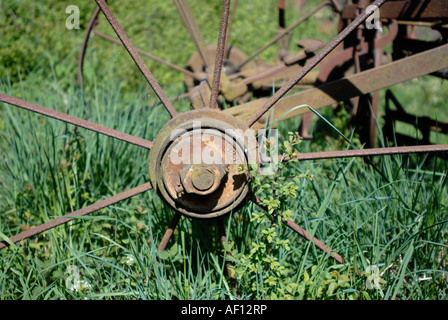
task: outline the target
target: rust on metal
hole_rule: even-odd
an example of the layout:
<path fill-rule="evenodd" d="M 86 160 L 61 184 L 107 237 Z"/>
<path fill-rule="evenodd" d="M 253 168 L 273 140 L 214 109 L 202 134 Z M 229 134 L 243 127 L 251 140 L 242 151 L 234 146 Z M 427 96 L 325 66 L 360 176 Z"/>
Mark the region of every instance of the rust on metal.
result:
<path fill-rule="evenodd" d="M 400 1 L 388 1 L 380 10 L 380 15 L 381 19 L 394 19 L 408 21 L 433 21 L 443 19 L 448 19 L 448 7 L 446 1 L 442 0 L 427 0 L 423 1 L 419 0 L 404 0 Z M 356 15 L 357 7 L 356 5 L 345 5 L 341 14 L 343 19 L 352 19 Z"/>
<path fill-rule="evenodd" d="M 165 250 L 180 220 L 182 216 L 180 213 L 176 212 L 170 222 L 169 226 L 164 235 L 159 245 L 158 250 L 160 252 Z"/>
<path fill-rule="evenodd" d="M 180 15 L 199 53 L 204 65 L 208 68 L 213 64 L 213 58 L 208 52 L 206 43 L 194 17 L 193 13 L 189 4 L 187 0 L 173 0 Z"/>
<path fill-rule="evenodd" d="M 325 7 L 332 4 L 331 2 L 327 1 L 325 1 L 319 5 L 307 14 L 294 23 L 289 27 L 268 42 L 263 46 L 257 50 L 244 61 L 240 64 L 238 65 L 237 69 L 240 69 L 268 48 L 287 35 L 295 28 L 312 16 L 320 10 Z"/>
<path fill-rule="evenodd" d="M 33 103 L 0 93 L 0 101 L 7 103 L 11 105 L 37 113 L 49 117 L 87 129 L 123 141 L 148 149 L 151 149 L 152 142 L 147 140 L 124 133 L 107 127 L 60 112 L 55 110 L 49 109 Z"/>
<path fill-rule="evenodd" d="M 87 47 L 87 44 L 91 33 L 94 28 L 95 24 L 97 23 L 97 19 L 100 11 L 100 7 L 97 7 L 92 15 L 85 32 L 84 37 L 82 44 L 78 61 L 78 68 L 77 81 L 78 85 L 82 85 L 83 79 L 83 72 L 84 60 Z"/>
<path fill-rule="evenodd" d="M 96 0 L 97 3 L 101 10 L 128 52 L 135 63 L 151 87 L 171 116 L 171 117 L 175 117 L 177 114 L 177 112 L 164 92 L 142 59 L 140 55 L 136 49 L 132 44 L 110 9 L 107 4 L 105 0 Z"/>
<path fill-rule="evenodd" d="M 345 264 L 345 260 L 337 253 L 327 246 L 321 241 L 315 237 L 314 237 L 308 232 L 290 219 L 286 219 L 281 215 L 282 222 L 286 224 L 289 228 L 295 232 L 300 236 L 308 241 L 312 241 L 317 248 L 326 253 L 330 255 L 330 257 L 337 261 L 337 262 L 341 264 Z M 264 210 L 268 211 L 268 208 L 262 204 L 260 199 L 255 196 L 254 201 L 258 206 Z"/>
<path fill-rule="evenodd" d="M 271 97 L 257 114 L 252 118 L 248 122 L 248 126 L 250 127 L 256 123 L 279 99 L 283 96 L 297 83 L 318 64 L 353 31 L 370 16 L 373 12 L 367 13 L 369 12 L 365 11 L 360 15 L 347 27 L 340 33 L 323 49 L 309 62 L 305 65 L 301 72 L 287 83 L 281 88 Z M 377 0 L 373 5 L 380 7 L 386 0 Z"/>
<path fill-rule="evenodd" d="M 441 145 L 424 145 L 397 147 L 372 148 L 366 149 L 345 150 L 335 151 L 303 153 L 294 158 L 300 161 L 313 160 L 335 159 L 338 158 L 360 157 L 377 156 L 392 155 L 403 154 L 425 153 L 442 152 L 448 152 L 448 145 L 439 144 Z M 283 161 L 287 162 L 291 158 L 285 157 Z"/>
<path fill-rule="evenodd" d="M 351 98 L 375 91 L 384 88 L 443 69 L 448 67 L 448 44 L 446 44 L 434 49 L 407 57 L 373 69 L 368 70 L 310 89 L 294 94 L 290 95 L 279 100 L 274 109 L 274 114 L 273 119 L 286 119 L 309 112 L 309 108 L 303 108 L 290 110 L 296 106 L 306 104 L 317 110 Z M 261 99 L 250 103 L 244 104 L 225 110 L 226 113 L 236 116 L 242 119 L 248 119 L 255 113 L 260 111 L 266 103 L 267 99 Z M 259 123 L 254 127 L 263 126 L 263 123 Z"/>
<path fill-rule="evenodd" d="M 66 223 L 75 219 L 78 217 L 84 216 L 117 203 L 152 189 L 152 185 L 148 182 L 139 186 L 118 194 L 106 199 L 78 210 L 35 227 L 29 229 L 19 234 L 9 238 L 10 242 L 15 243 L 24 240 L 58 226 Z M 8 241 L 0 241 L 0 250 L 10 245 Z"/>
<path fill-rule="evenodd" d="M 225 49 L 226 36 L 230 6 L 230 0 L 224 0 L 223 3 L 222 13 L 217 46 L 217 51 L 214 68 L 213 78 L 213 82 L 211 96 L 209 106 L 212 109 L 216 109 L 218 104 L 219 84 L 220 86 L 221 75 L 223 64 Z"/>
<path fill-rule="evenodd" d="M 182 68 L 165 60 L 151 54 L 147 52 L 137 48 L 136 51 L 140 54 L 149 58 L 155 61 L 165 65 L 174 70 L 184 73 L 184 74 L 193 78 L 199 81 L 203 79 L 201 78 L 194 73 L 184 68 Z M 117 45 L 123 46 L 123 43 L 113 38 L 94 29 L 94 34 L 99 37 L 103 39 L 111 42 Z"/>
<path fill-rule="evenodd" d="M 189 194 L 206 195 L 210 194 L 216 191 L 220 185 L 222 180 L 226 174 L 226 170 L 222 166 L 218 165 L 210 164 L 194 164 L 190 165 L 185 165 L 180 169 L 179 173 L 181 184 L 184 187 L 176 190 L 177 193 L 184 191 Z"/>
<path fill-rule="evenodd" d="M 240 172 L 241 165 L 247 165 L 249 152 L 256 152 L 256 141 L 254 135 L 242 136 L 244 130 L 248 129 L 243 123 L 219 110 L 206 108 L 184 113 L 170 120 L 159 133 L 154 141 L 153 147 L 149 159 L 151 180 L 155 189 L 166 203 L 176 211 L 194 218 L 215 218 L 226 214 L 238 208 L 244 203 L 249 190 L 249 182 L 247 174 Z"/>

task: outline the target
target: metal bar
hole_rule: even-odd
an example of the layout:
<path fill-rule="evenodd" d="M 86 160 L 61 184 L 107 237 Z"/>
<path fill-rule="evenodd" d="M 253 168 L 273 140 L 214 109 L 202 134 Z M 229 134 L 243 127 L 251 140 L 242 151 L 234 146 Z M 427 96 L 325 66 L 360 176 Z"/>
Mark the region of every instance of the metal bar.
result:
<path fill-rule="evenodd" d="M 171 239 L 172 235 L 178 224 L 182 215 L 181 213 L 176 212 L 171 221 L 168 228 L 165 233 L 160 243 L 158 248 L 158 252 L 164 251 L 166 248 L 168 244 L 170 239 Z"/>
<path fill-rule="evenodd" d="M 211 57 L 204 39 L 195 19 L 192 11 L 187 0 L 173 0 L 179 13 L 193 40 L 202 59 L 205 66 L 210 67 L 213 63 L 213 58 Z"/>
<path fill-rule="evenodd" d="M 100 7 L 97 7 L 94 12 L 89 22 L 85 32 L 83 42 L 81 48 L 80 55 L 78 61 L 78 68 L 77 81 L 78 85 L 82 85 L 83 79 L 83 71 L 84 61 L 87 45 L 91 32 L 93 29 L 100 11 Z"/>
<path fill-rule="evenodd" d="M 315 237 L 312 237 L 306 230 L 302 228 L 290 219 L 286 219 L 280 214 L 283 223 L 286 223 L 287 226 L 299 235 L 305 239 L 309 241 L 313 241 L 317 248 L 328 254 L 340 264 L 344 264 L 345 260 L 338 254 L 332 250 L 328 247 L 322 242 Z M 253 200 L 258 206 L 264 210 L 268 211 L 266 206 L 262 205 L 260 200 L 256 195 Z"/>
<path fill-rule="evenodd" d="M 312 237 L 311 234 L 291 220 L 282 219 L 285 224 L 292 230 L 305 239 L 314 243 L 314 245 L 322 251 L 328 254 L 336 261 L 341 264 L 345 264 L 347 262 L 341 256 L 315 237 Z"/>
<path fill-rule="evenodd" d="M 216 57 L 215 64 L 214 68 L 213 81 L 209 106 L 212 109 L 217 109 L 219 88 L 224 57 L 225 49 L 226 33 L 228 24 L 228 20 L 230 7 L 230 0 L 224 0 L 223 3 L 221 20 L 218 39 Z"/>
<path fill-rule="evenodd" d="M 85 216 L 89 214 L 137 195 L 149 190 L 152 188 L 150 183 L 146 183 L 139 186 L 113 196 L 104 200 L 98 202 L 66 215 L 47 222 L 38 226 L 34 227 L 23 232 L 8 239 L 14 243 L 24 240 L 58 226 L 66 223 L 73 220 L 77 217 Z M 0 241 L 0 250 L 10 245 L 7 241 Z"/>
<path fill-rule="evenodd" d="M 0 101 L 24 109 L 49 117 L 87 129 L 123 141 L 148 149 L 151 149 L 152 142 L 144 139 L 140 138 L 97 124 L 54 110 L 43 107 L 17 98 L 0 93 Z"/>
<path fill-rule="evenodd" d="M 324 7 L 328 5 L 331 5 L 331 2 L 327 1 L 325 1 L 303 17 L 287 28 L 281 33 L 280 33 L 275 37 L 264 45 L 251 55 L 236 68 L 236 69 L 240 69 L 272 45 L 274 44 L 285 36 L 289 34 L 293 29 L 302 23 L 317 12 Z"/>
<path fill-rule="evenodd" d="M 423 1 L 413 0 L 402 0 L 388 1 L 380 10 L 380 15 L 381 19 L 386 19 L 409 20 L 418 22 L 425 21 L 435 21 L 448 19 L 448 7 L 445 0 L 427 0 Z M 352 19 L 356 14 L 356 10 L 357 8 L 355 4 L 347 4 L 341 12 L 342 19 Z"/>
<path fill-rule="evenodd" d="M 365 11 L 357 17 L 353 22 L 340 33 L 326 46 L 308 63 L 304 67 L 300 73 L 283 86 L 267 101 L 259 112 L 252 118 L 247 123 L 249 127 L 250 127 L 262 117 L 268 110 L 298 82 L 319 63 L 335 48 L 353 31 L 370 16 L 370 15 L 374 13 Z M 373 5 L 379 8 L 386 0 L 377 0 Z"/>
<path fill-rule="evenodd" d="M 204 79 L 200 78 L 194 73 L 190 71 L 180 67 L 160 58 L 153 55 L 140 49 L 136 48 L 137 52 L 142 55 L 147 57 L 155 61 L 165 65 L 177 71 L 179 71 L 185 74 L 186 75 L 190 76 L 199 81 L 203 80 Z M 123 46 L 123 43 L 113 38 L 94 29 L 94 32 L 96 36 L 98 36 L 103 39 L 114 43 L 118 45 Z"/>
<path fill-rule="evenodd" d="M 118 22 L 108 6 L 105 0 L 95 0 L 107 19 L 117 35 L 118 36 L 133 60 L 151 87 L 171 116 L 171 117 L 175 117 L 177 114 L 177 112 L 164 92 L 143 61 L 141 57 L 136 49 L 132 44 L 124 31 Z"/>
<path fill-rule="evenodd" d="M 238 0 L 233 0 L 233 4 L 229 19 L 227 30 L 226 41 L 225 52 L 227 56 L 227 58 L 230 53 L 228 49 L 229 47 L 231 33 L 234 20 L 236 14 L 236 10 L 238 5 Z"/>
<path fill-rule="evenodd" d="M 330 151 L 322 152 L 315 152 L 299 154 L 295 159 L 300 160 L 298 161 L 332 159 L 339 158 L 357 157 L 376 156 L 417 153 L 442 152 L 448 152 L 448 144 L 444 145 L 430 145 L 414 146 L 394 147 L 376 148 L 353 150 Z M 286 157 L 282 160 L 286 162 L 290 160 L 290 158 Z"/>
<path fill-rule="evenodd" d="M 279 119 L 281 116 L 283 120 L 309 112 L 309 108 L 302 108 L 291 110 L 294 107 L 305 103 L 312 107 L 316 110 L 342 101 L 394 85 L 418 77 L 423 76 L 444 68 L 448 67 L 448 44 L 433 49 L 413 55 L 382 66 L 349 76 L 346 78 L 325 84 L 319 87 L 310 89 L 282 98 L 275 106 L 273 119 Z M 245 104 L 224 110 L 225 112 L 243 119 L 248 119 L 255 113 L 260 110 L 266 100 L 261 100 Z"/>

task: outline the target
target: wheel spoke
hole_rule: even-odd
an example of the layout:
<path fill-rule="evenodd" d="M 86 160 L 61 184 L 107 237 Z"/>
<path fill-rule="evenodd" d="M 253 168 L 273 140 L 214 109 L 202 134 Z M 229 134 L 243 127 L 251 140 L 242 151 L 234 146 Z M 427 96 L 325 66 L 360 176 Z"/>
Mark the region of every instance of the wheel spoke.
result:
<path fill-rule="evenodd" d="M 230 6 L 230 0 L 224 0 L 223 3 L 222 13 L 219 34 L 215 64 L 213 78 L 213 83 L 209 107 L 213 109 L 213 108 L 217 108 L 219 88 L 224 56 L 225 50 L 226 36 Z"/>
<path fill-rule="evenodd" d="M 289 219 L 284 219 L 284 221 L 283 221 L 288 227 L 299 235 L 303 238 L 314 243 L 314 245 L 322 251 L 328 254 L 336 261 L 341 264 L 345 264 L 345 259 L 344 259 L 337 253 L 327 246 L 317 238 L 312 236 L 311 234 L 291 220 Z"/>
<path fill-rule="evenodd" d="M 148 68 L 143 61 L 141 57 L 136 49 L 132 44 L 124 31 L 118 22 L 108 6 L 104 0 L 95 0 L 108 21 L 123 44 L 133 60 L 151 87 L 171 116 L 172 117 L 176 116 L 177 112 L 164 92 Z"/>
<path fill-rule="evenodd" d="M 165 233 L 158 248 L 158 252 L 164 251 L 166 248 L 179 222 L 182 215 L 180 213 L 176 212 L 171 221 L 168 228 Z"/>
<path fill-rule="evenodd" d="M 0 101 L 24 109 L 49 117 L 87 129 L 104 135 L 142 147 L 147 149 L 151 149 L 152 142 L 144 139 L 140 138 L 97 124 L 54 110 L 50 109 L 10 96 L 0 93 Z"/>
<path fill-rule="evenodd" d="M 314 237 L 304 229 L 298 225 L 290 219 L 285 219 L 281 214 L 277 213 L 281 216 L 282 222 L 284 223 L 291 229 L 303 238 L 309 241 L 313 241 L 314 245 L 321 250 L 329 255 L 340 264 L 344 264 L 345 260 L 338 254 L 332 250 L 322 242 L 315 237 Z M 268 208 L 262 204 L 259 198 L 255 196 L 254 201 L 259 207 L 268 212 Z"/>
<path fill-rule="evenodd" d="M 396 147 L 374 148 L 366 149 L 346 150 L 338 151 L 316 152 L 306 153 L 300 154 L 294 158 L 300 161 L 330 159 L 341 158 L 355 157 L 378 156 L 387 155 L 404 154 L 417 153 L 440 152 L 448 152 L 448 144 L 440 145 L 428 145 L 414 146 Z M 286 157 L 282 161 L 288 161 L 291 159 Z"/>
<path fill-rule="evenodd" d="M 295 28 L 305 21 L 310 17 L 326 6 L 331 5 L 331 1 L 325 1 L 325 2 L 321 4 L 315 8 L 310 12 L 304 16 L 280 33 L 267 43 L 256 51 L 244 61 L 237 67 L 238 71 L 240 69 L 259 55 L 272 45 L 274 44 L 287 35 Z"/>
<path fill-rule="evenodd" d="M 225 49 L 224 51 L 227 57 L 230 53 L 228 50 L 229 46 L 232 28 L 236 12 L 238 5 L 238 0 L 233 0 L 233 4 L 229 19 L 227 29 L 226 40 L 226 44 Z"/>
<path fill-rule="evenodd" d="M 247 122 L 248 126 L 250 127 L 260 119 L 271 107 L 293 87 L 330 53 L 334 49 L 353 31 L 370 16 L 373 12 L 365 11 L 360 15 L 336 37 L 315 56 L 310 62 L 305 65 L 301 72 L 289 81 L 283 86 L 269 99 L 267 101 L 256 115 Z M 373 6 L 379 7 L 387 0 L 376 0 Z"/>
<path fill-rule="evenodd" d="M 208 69 L 213 63 L 212 57 L 210 55 L 206 44 L 202 34 L 198 26 L 191 9 L 187 0 L 174 0 L 175 5 L 195 45 L 204 64 Z"/>
<path fill-rule="evenodd" d="M 100 11 L 100 7 L 97 7 L 94 12 L 90 20 L 85 32 L 83 41 L 82 45 L 78 62 L 78 70 L 77 81 L 78 85 L 82 85 L 83 79 L 83 71 L 84 61 L 87 45 L 91 32 L 93 29 Z"/>
<path fill-rule="evenodd" d="M 78 210 L 61 217 L 55 219 L 23 232 L 8 239 L 13 243 L 16 243 L 22 240 L 26 239 L 73 220 L 77 217 L 84 216 L 117 203 L 149 190 L 152 188 L 150 183 L 146 183 L 139 186 L 126 191 Z M 0 250 L 10 245 L 7 240 L 0 242 Z"/>
<path fill-rule="evenodd" d="M 174 70 L 179 71 L 199 81 L 203 80 L 200 78 L 194 73 L 190 71 L 180 67 L 160 58 L 153 55 L 149 53 L 137 48 L 137 52 L 142 55 L 147 57 L 155 61 L 165 65 L 169 67 Z M 94 31 L 95 35 L 103 39 L 114 43 L 118 45 L 123 46 L 123 43 L 118 40 L 113 38 L 94 29 Z"/>

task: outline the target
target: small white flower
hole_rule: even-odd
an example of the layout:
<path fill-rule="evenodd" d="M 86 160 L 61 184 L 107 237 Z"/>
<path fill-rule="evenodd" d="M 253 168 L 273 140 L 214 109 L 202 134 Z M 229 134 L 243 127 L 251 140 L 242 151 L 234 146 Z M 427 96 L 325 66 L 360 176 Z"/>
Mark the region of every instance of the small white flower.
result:
<path fill-rule="evenodd" d="M 134 259 L 133 257 L 129 255 L 126 260 L 125 262 L 128 266 L 132 266 L 134 263 Z"/>
<path fill-rule="evenodd" d="M 366 274 L 369 274 L 366 281 L 366 285 L 367 289 L 381 289 L 380 281 L 381 283 L 382 281 L 380 271 L 377 265 L 369 265 L 366 269 Z"/>

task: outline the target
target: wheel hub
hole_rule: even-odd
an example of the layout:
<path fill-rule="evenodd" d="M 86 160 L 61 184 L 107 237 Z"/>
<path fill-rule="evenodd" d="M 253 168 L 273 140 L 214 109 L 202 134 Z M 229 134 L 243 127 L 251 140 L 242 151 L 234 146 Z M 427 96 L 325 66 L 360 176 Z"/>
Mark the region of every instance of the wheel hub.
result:
<path fill-rule="evenodd" d="M 196 218 L 214 218 L 228 213 L 239 208 L 244 202 L 249 190 L 249 181 L 247 173 L 240 170 L 251 162 L 257 162 L 256 151 L 256 139 L 254 134 L 240 121 L 217 110 L 201 109 L 181 114 L 170 120 L 160 132 L 154 141 L 149 160 L 151 181 L 154 188 L 168 205 L 175 210 L 188 216 Z"/>

